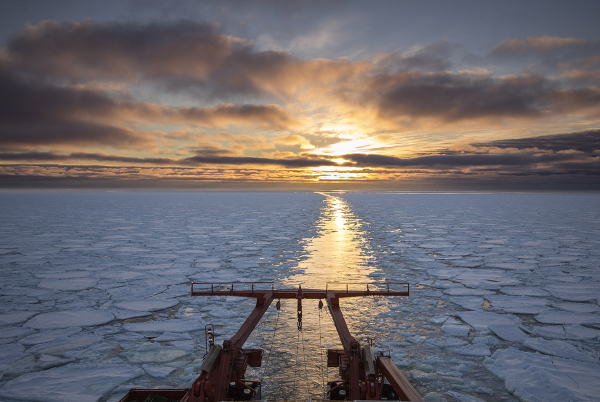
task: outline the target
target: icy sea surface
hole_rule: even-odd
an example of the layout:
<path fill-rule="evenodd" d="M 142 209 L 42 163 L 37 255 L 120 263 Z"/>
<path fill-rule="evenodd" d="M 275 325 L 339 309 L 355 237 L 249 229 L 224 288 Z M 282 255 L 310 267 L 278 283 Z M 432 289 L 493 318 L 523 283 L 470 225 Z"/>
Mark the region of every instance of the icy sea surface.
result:
<path fill-rule="evenodd" d="M 353 193 L 117 192 L 1 192 L 0 197 L 0 401 L 117 401 L 131 388 L 191 386 L 205 351 L 204 325 L 214 323 L 218 343 L 233 336 L 253 307 L 253 300 L 190 296 L 190 282 L 235 281 L 273 281 L 277 287 L 323 288 L 327 282 L 410 282 L 410 297 L 343 299 L 342 308 L 350 329 L 361 344 L 372 338 L 375 349 L 388 352 L 427 401 L 600 401 L 600 194 L 429 194 Z M 245 346 L 264 349 L 263 367 L 248 370 L 247 376 L 263 380 L 262 398 L 323 398 L 326 381 L 337 377 L 337 369 L 325 367 L 325 350 L 341 347 L 327 309 L 319 310 L 316 301 L 304 301 L 303 331 L 297 329 L 295 300 L 283 300 L 279 311 L 271 307 Z"/>

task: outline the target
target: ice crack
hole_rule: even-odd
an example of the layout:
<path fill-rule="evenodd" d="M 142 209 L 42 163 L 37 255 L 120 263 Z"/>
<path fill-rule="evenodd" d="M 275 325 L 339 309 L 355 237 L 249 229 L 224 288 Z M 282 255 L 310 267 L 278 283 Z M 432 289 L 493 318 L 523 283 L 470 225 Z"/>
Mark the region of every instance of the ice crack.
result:
<path fill-rule="evenodd" d="M 590 395 L 589 395 L 584 391 L 580 389 L 578 382 L 567 373 L 564 374 L 576 385 L 578 390 L 587 396 L 590 401 L 592 401 L 592 399 Z M 557 371 L 560 371 L 556 365 L 555 366 L 554 360 L 555 359 L 551 358 L 551 362 L 554 367 Z"/>

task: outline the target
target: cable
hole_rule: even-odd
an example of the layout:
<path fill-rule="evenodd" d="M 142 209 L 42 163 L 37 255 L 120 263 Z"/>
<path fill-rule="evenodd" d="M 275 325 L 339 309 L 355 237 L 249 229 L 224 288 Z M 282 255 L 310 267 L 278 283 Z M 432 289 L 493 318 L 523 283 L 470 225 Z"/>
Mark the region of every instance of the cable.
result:
<path fill-rule="evenodd" d="M 267 368 L 271 355 L 275 337 L 277 330 L 280 313 L 280 310 L 277 310 L 277 313 L 275 326 L 268 355 L 267 355 L 265 360 L 266 360 L 260 375 L 259 379 L 260 380 L 262 385 L 262 379 Z"/>
<path fill-rule="evenodd" d="M 295 365 L 296 367 L 294 379 L 294 389 L 296 392 L 297 387 L 296 383 L 298 376 L 298 372 L 299 358 L 298 360 L 299 352 L 299 346 L 300 332 L 299 330 L 297 335 L 296 342 L 296 346 L 297 346 L 296 350 Z"/>
<path fill-rule="evenodd" d="M 321 374 L 322 380 L 323 398 L 326 399 L 325 384 L 325 379 L 323 367 L 323 360 L 324 362 L 323 355 L 322 338 L 321 317 L 321 308 L 319 308 L 319 324 L 318 322 L 319 328 L 319 345 L 321 360 Z"/>
<path fill-rule="evenodd" d="M 306 360 L 306 356 L 304 343 L 303 331 L 298 331 L 301 332 L 302 332 L 302 349 L 304 364 L 305 384 L 306 384 L 307 398 L 311 395 L 309 391 L 309 384 L 308 377 Z"/>

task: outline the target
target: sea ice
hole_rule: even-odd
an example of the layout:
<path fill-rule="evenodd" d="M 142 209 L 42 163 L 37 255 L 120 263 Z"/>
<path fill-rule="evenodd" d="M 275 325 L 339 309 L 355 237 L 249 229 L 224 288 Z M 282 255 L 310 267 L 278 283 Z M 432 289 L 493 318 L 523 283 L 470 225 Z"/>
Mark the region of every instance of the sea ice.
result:
<path fill-rule="evenodd" d="M 39 358 L 36 362 L 43 371 L 49 368 L 54 367 L 60 366 L 74 361 L 74 358 L 67 358 L 54 356 L 46 354 L 41 354 Z"/>
<path fill-rule="evenodd" d="M 566 331 L 564 327 L 560 325 L 548 325 L 544 326 L 535 326 L 533 329 L 533 334 L 547 338 L 560 339 L 566 339 L 567 335 L 566 336 Z"/>
<path fill-rule="evenodd" d="M 466 394 L 461 393 L 454 391 L 448 391 L 447 394 L 451 396 L 460 402 L 483 402 L 483 400 L 479 398 Z"/>
<path fill-rule="evenodd" d="M 549 310 L 535 316 L 535 318 L 538 322 L 548 324 L 578 324 L 582 325 L 589 324 L 600 324 L 600 315 L 595 314 L 591 313 L 588 314 L 584 313 L 576 313 L 563 311 L 553 310 Z"/>
<path fill-rule="evenodd" d="M 438 338 L 428 339 L 425 344 L 439 348 L 454 347 L 459 346 L 463 346 L 469 343 L 458 338 L 452 337 L 442 337 Z"/>
<path fill-rule="evenodd" d="M 91 288 L 97 284 L 97 280 L 92 278 L 73 278 L 71 279 L 63 279 L 47 281 L 41 281 L 38 286 L 42 288 L 58 290 L 63 291 L 78 291 Z"/>
<path fill-rule="evenodd" d="M 527 334 L 520 330 L 518 326 L 514 323 L 506 324 L 508 323 L 493 323 L 488 325 L 489 330 L 500 338 L 506 341 L 513 342 L 522 342 L 529 338 Z"/>
<path fill-rule="evenodd" d="M 452 349 L 454 352 L 462 355 L 473 356 L 490 356 L 491 354 L 490 350 L 488 346 L 484 344 L 473 344 L 457 347 Z"/>
<path fill-rule="evenodd" d="M 174 371 L 177 370 L 175 369 L 177 368 L 164 365 L 155 365 L 143 364 L 142 367 L 150 376 L 157 378 L 165 378 Z"/>
<path fill-rule="evenodd" d="M 501 311 L 519 314 L 538 314 L 546 310 L 546 306 L 549 304 L 549 300 L 540 297 L 514 296 L 498 296 L 494 295 L 492 296 L 486 296 L 486 299 L 489 300 L 493 308 Z"/>
<path fill-rule="evenodd" d="M 594 358 L 584 351 L 578 348 L 570 342 L 562 340 L 546 340 L 542 338 L 532 338 L 525 341 L 522 345 L 545 354 L 576 360 L 599 363 L 598 358 Z"/>
<path fill-rule="evenodd" d="M 90 276 L 91 273 L 88 271 L 68 271 L 64 272 L 50 272 L 42 273 L 35 276 L 39 278 L 52 279 L 69 279 L 80 278 Z"/>
<path fill-rule="evenodd" d="M 540 288 L 534 287 L 528 287 L 520 286 L 518 287 L 504 287 L 500 289 L 500 292 L 510 295 L 519 296 L 550 296 L 550 293 Z"/>
<path fill-rule="evenodd" d="M 161 335 L 153 339 L 156 342 L 161 342 L 182 341 L 187 341 L 192 339 L 190 335 L 186 332 L 180 333 L 165 332 Z"/>
<path fill-rule="evenodd" d="M 164 363 L 173 361 L 182 357 L 188 355 L 189 351 L 167 346 L 162 346 L 159 344 L 149 346 L 136 349 L 138 350 L 126 353 L 127 359 L 132 363 Z"/>
<path fill-rule="evenodd" d="M 572 325 L 564 325 L 566 335 L 568 339 L 574 339 L 579 340 L 588 339 L 592 339 L 596 338 L 600 340 L 600 331 L 595 329 L 588 328 L 577 324 Z"/>
<path fill-rule="evenodd" d="M 590 363 L 533 353 L 523 352 L 513 348 L 497 350 L 492 357 L 484 359 L 484 365 L 493 373 L 505 382 L 506 389 L 520 400 L 527 402 L 544 402 L 550 399 L 557 401 L 589 402 L 595 399 L 600 393 L 600 364 Z"/>
<path fill-rule="evenodd" d="M 27 321 L 31 317 L 38 313 L 37 312 L 27 311 L 23 311 L 21 312 L 16 312 L 10 313 L 0 314 L 0 326 L 12 325 Z"/>
<path fill-rule="evenodd" d="M 20 338 L 33 333 L 36 331 L 32 329 L 24 327 L 5 327 L 0 330 L 0 339 L 3 338 Z"/>
<path fill-rule="evenodd" d="M 72 310 L 46 313 L 40 314 L 25 323 L 26 326 L 37 329 L 54 329 L 71 327 L 76 326 L 94 326 L 107 323 L 113 320 L 114 318 L 113 314 L 107 311 L 99 310 L 86 309 L 84 310 Z"/>
<path fill-rule="evenodd" d="M 123 309 L 111 309 L 112 313 L 114 314 L 116 319 L 120 320 L 124 320 L 152 315 L 152 313 L 148 311 L 127 310 Z"/>
<path fill-rule="evenodd" d="M 470 311 L 466 312 L 459 312 L 458 316 L 472 327 L 479 332 L 489 332 L 488 325 L 493 324 L 502 324 L 509 325 L 518 323 L 519 321 L 517 317 L 481 311 Z"/>
<path fill-rule="evenodd" d="M 191 332 L 201 330 L 205 328 L 205 322 L 200 319 L 192 318 L 185 319 L 175 319 L 159 321 L 152 321 L 137 323 L 130 323 L 123 326 L 125 330 L 136 332 L 156 332 L 160 333 L 167 332 Z"/>
<path fill-rule="evenodd" d="M 176 300 L 157 300 L 148 299 L 144 300 L 133 300 L 120 302 L 115 304 L 115 306 L 123 309 L 127 309 L 137 311 L 156 311 L 166 309 L 174 306 L 180 303 Z"/>
<path fill-rule="evenodd" d="M 80 327 L 71 327 L 69 328 L 50 330 L 43 331 L 26 337 L 19 340 L 19 344 L 20 343 L 24 345 L 29 346 L 37 344 L 49 342 L 57 339 L 64 338 L 68 337 L 77 333 L 83 329 Z"/>
<path fill-rule="evenodd" d="M 577 302 L 596 301 L 600 298 L 600 284 L 595 282 L 579 282 L 581 283 L 561 284 L 552 284 L 545 287 L 545 290 L 549 291 L 554 297 L 569 301 Z"/>
<path fill-rule="evenodd" d="M 598 305 L 589 303 L 553 303 L 552 306 L 563 310 L 580 313 L 596 313 L 600 312 L 600 308 Z"/>
<path fill-rule="evenodd" d="M 484 301 L 482 297 L 476 297 L 460 296 L 458 297 L 450 297 L 450 301 L 461 306 L 462 307 L 468 310 L 480 310 Z"/>
<path fill-rule="evenodd" d="M 462 286 L 456 286 L 451 288 L 444 290 L 444 293 L 451 296 L 485 296 L 495 294 L 492 291 L 484 289 L 479 289 L 469 288 Z"/>
<path fill-rule="evenodd" d="M 496 347 L 500 345 L 500 341 L 494 336 L 490 335 L 486 336 L 482 336 L 474 338 L 473 341 L 474 344 L 483 344 L 487 345 L 491 347 Z"/>
<path fill-rule="evenodd" d="M 459 282 L 468 287 L 475 287 L 487 289 L 500 289 L 501 286 L 521 285 L 521 281 L 516 279 L 507 277 L 504 271 L 500 270 L 486 269 L 466 269 L 459 275 L 453 278 L 453 281 Z"/>
<path fill-rule="evenodd" d="M 19 400 L 49 402 L 95 402 L 106 393 L 120 384 L 143 374 L 141 369 L 122 364 L 69 364 L 69 365 L 33 373 L 28 373 L 7 382 L 0 390 L 0 396 Z"/>
<path fill-rule="evenodd" d="M 452 318 L 448 318 L 445 322 L 441 328 L 441 330 L 451 335 L 456 336 L 467 336 L 469 332 L 470 328 L 469 326 L 461 324 L 460 322 Z"/>

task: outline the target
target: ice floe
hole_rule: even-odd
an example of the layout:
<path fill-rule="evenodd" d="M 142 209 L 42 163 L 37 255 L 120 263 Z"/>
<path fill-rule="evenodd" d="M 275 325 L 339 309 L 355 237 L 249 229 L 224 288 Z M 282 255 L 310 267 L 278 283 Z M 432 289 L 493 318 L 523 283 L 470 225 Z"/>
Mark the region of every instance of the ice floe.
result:
<path fill-rule="evenodd" d="M 462 324 L 458 321 L 452 318 L 447 319 L 442 326 L 442 331 L 454 336 L 467 336 L 469 332 L 470 328 L 469 326 Z"/>
<path fill-rule="evenodd" d="M 101 364 L 97 365 L 83 364 L 69 364 L 69 365 L 33 373 L 28 373 L 7 382 L 0 390 L 0 396 L 20 400 L 50 402 L 95 402 L 103 395 L 120 384 L 143 374 L 143 370 L 124 364 Z"/>
<path fill-rule="evenodd" d="M 548 310 L 536 315 L 535 318 L 538 322 L 548 324 L 600 324 L 600 314 L 594 314 L 578 313 L 555 310 Z"/>
<path fill-rule="evenodd" d="M 175 319 L 159 321 L 150 321 L 146 322 L 125 324 L 124 329 L 128 331 L 139 332 L 151 332 L 155 333 L 174 332 L 190 332 L 204 330 L 206 323 L 200 319 L 192 318 L 186 319 Z"/>
<path fill-rule="evenodd" d="M 527 339 L 523 344 L 524 346 L 542 353 L 575 360 L 600 363 L 598 356 L 594 357 L 589 353 L 582 349 L 567 341 L 561 340 L 546 340 L 542 338 L 535 338 L 533 339 Z"/>
<path fill-rule="evenodd" d="M 583 401 L 587 402 L 595 400 L 600 393 L 600 365 L 598 364 L 533 353 L 525 352 L 512 348 L 498 350 L 490 357 L 484 361 L 485 366 L 492 372 L 505 382 L 506 389 L 520 400 L 538 402 L 553 400 Z"/>
<path fill-rule="evenodd" d="M 487 325 L 488 330 L 489 330 L 497 336 L 502 339 L 506 341 L 513 342 L 524 342 L 530 337 L 525 333 L 514 323 L 493 323 Z"/>
<path fill-rule="evenodd" d="M 108 323 L 114 319 L 114 315 L 107 311 L 86 309 L 84 310 L 72 310 L 44 313 L 38 315 L 26 322 L 24 325 L 36 329 L 51 329 L 66 328 L 76 326 L 95 326 Z"/>
<path fill-rule="evenodd" d="M 63 291 L 78 291 L 91 288 L 97 284 L 97 280 L 92 278 L 73 278 L 71 279 L 63 279 L 47 281 L 41 281 L 38 286 L 42 288 L 53 289 Z"/>
<path fill-rule="evenodd" d="M 129 300 L 121 302 L 115 304 L 115 306 L 120 308 L 138 311 L 149 312 L 161 310 L 169 308 L 175 306 L 179 303 L 177 300 L 153 300 Z"/>
<path fill-rule="evenodd" d="M 22 312 L 16 312 L 10 313 L 0 314 L 0 326 L 4 326 L 9 325 L 21 323 L 26 321 L 37 313 L 32 311 L 24 311 Z"/>
<path fill-rule="evenodd" d="M 26 337 L 19 340 L 19 344 L 20 343 L 24 345 L 29 346 L 37 344 L 49 342 L 54 340 L 63 338 L 71 336 L 81 331 L 83 329 L 80 327 L 72 327 L 68 328 L 42 331 L 36 334 L 30 335 Z"/>
<path fill-rule="evenodd" d="M 517 324 L 519 320 L 516 316 L 505 315 L 481 311 L 469 311 L 465 312 L 459 312 L 458 315 L 462 320 L 470 325 L 474 329 L 479 332 L 490 332 L 487 326 L 491 324 L 510 325 Z"/>

